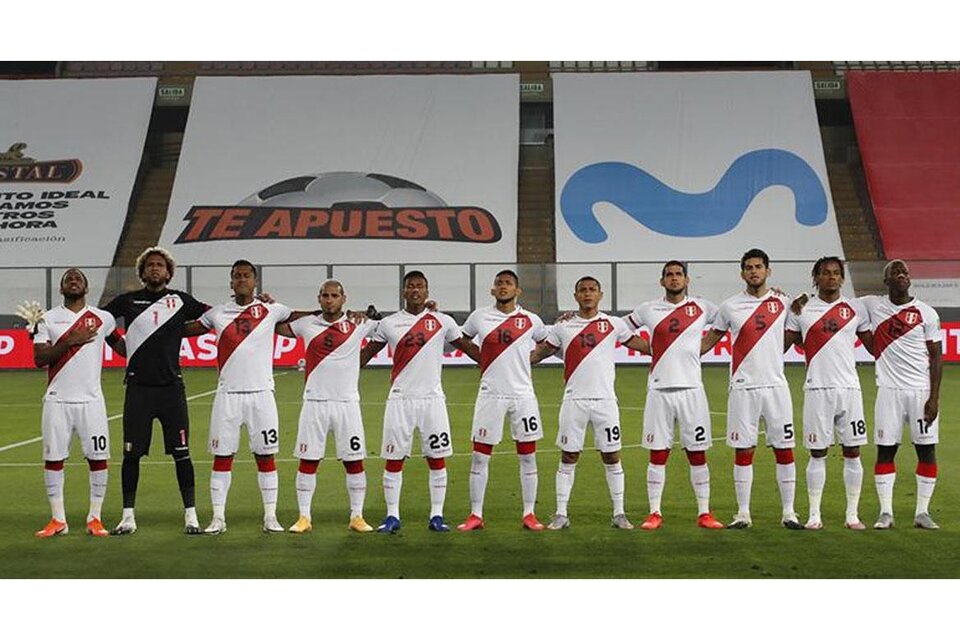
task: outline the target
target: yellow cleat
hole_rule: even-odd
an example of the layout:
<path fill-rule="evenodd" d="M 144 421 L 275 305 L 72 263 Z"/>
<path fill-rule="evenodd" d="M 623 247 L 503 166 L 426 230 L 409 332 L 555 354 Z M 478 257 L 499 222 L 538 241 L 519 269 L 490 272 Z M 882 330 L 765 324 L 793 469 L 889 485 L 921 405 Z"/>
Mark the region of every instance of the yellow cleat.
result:
<path fill-rule="evenodd" d="M 350 519 L 349 526 L 348 528 L 353 531 L 360 533 L 365 533 L 372 532 L 373 528 L 367 523 L 362 516 L 357 516 Z"/>
<path fill-rule="evenodd" d="M 296 523 L 287 530 L 292 533 L 300 534 L 308 532 L 312 530 L 312 523 L 310 518 L 305 516 L 300 516 Z"/>

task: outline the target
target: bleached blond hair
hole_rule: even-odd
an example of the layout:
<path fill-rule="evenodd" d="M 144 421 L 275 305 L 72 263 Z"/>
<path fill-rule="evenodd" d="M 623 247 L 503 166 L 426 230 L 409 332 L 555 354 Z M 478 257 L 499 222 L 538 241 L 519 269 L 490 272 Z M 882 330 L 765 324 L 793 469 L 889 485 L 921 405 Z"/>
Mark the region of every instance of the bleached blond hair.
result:
<path fill-rule="evenodd" d="M 146 249 L 139 255 L 136 261 L 136 270 L 138 278 L 143 281 L 143 273 L 146 261 L 151 255 L 160 255 L 165 260 L 169 276 L 168 283 L 173 277 L 176 263 L 171 253 L 165 249 L 159 246 L 153 246 Z"/>
<path fill-rule="evenodd" d="M 886 263 L 883 269 L 883 278 L 886 279 L 889 275 L 890 270 L 897 264 L 902 264 L 909 274 L 909 268 L 903 259 L 893 259 Z"/>

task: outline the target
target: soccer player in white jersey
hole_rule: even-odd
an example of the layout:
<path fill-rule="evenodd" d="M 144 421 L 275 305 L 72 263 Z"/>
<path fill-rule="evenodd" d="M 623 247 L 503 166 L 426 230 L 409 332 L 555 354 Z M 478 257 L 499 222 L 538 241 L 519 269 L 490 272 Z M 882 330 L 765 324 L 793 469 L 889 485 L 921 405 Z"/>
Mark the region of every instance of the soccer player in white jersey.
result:
<path fill-rule="evenodd" d="M 90 502 L 86 525 L 88 534 L 98 537 L 110 535 L 101 522 L 101 510 L 107 487 L 107 462 L 110 456 L 108 423 L 101 385 L 102 352 L 105 340 L 123 353 L 121 338 L 114 334 L 116 324 L 112 314 L 86 305 L 87 279 L 80 269 L 70 268 L 63 275 L 59 284 L 64 303 L 44 313 L 36 328 L 34 336 L 34 359 L 37 367 L 48 367 L 48 384 L 44 398 L 42 416 L 42 436 L 44 456 L 44 478 L 52 516 L 46 526 L 34 535 L 43 538 L 67 534 L 68 528 L 64 504 L 64 463 L 69 454 L 72 435 L 76 433 L 89 468 Z"/>
<path fill-rule="evenodd" d="M 226 531 L 225 507 L 232 478 L 233 459 L 239 447 L 241 426 L 247 426 L 249 446 L 255 457 L 258 470 L 257 477 L 264 509 L 263 531 L 270 533 L 285 531 L 276 518 L 278 478 L 274 456 L 279 449 L 279 429 L 277 408 L 274 396 L 273 361 L 273 337 L 276 324 L 293 320 L 302 315 L 281 304 L 263 302 L 255 298 L 257 278 L 255 266 L 246 260 L 237 260 L 230 269 L 230 285 L 234 295 L 234 301 L 209 308 L 196 322 L 187 323 L 183 335 L 195 335 L 212 329 L 217 335 L 218 384 L 212 410 L 207 450 L 214 456 L 210 487 L 213 514 L 210 525 L 203 532 L 215 536 Z"/>
<path fill-rule="evenodd" d="M 472 312 L 461 329 L 467 339 L 476 338 L 480 345 L 481 380 L 473 418 L 472 434 L 473 448 L 469 486 L 471 513 L 457 528 L 460 532 L 484 528 L 483 507 L 491 457 L 494 446 L 502 441 L 504 421 L 508 417 L 519 460 L 521 489 L 523 508 L 522 525 L 525 529 L 539 531 L 544 528 L 534 514 L 538 482 L 538 473 L 535 453 L 537 440 L 543 438 L 541 418 L 531 376 L 530 353 L 547 335 L 540 317 L 522 308 L 517 301 L 522 292 L 517 274 L 511 270 L 504 270 L 496 274 L 491 292 L 496 304 Z"/>
<path fill-rule="evenodd" d="M 336 443 L 336 456 L 343 464 L 346 474 L 346 485 L 350 508 L 349 529 L 361 533 L 373 531 L 363 518 L 363 508 L 367 486 L 364 462 L 366 455 L 365 438 L 359 401 L 359 356 L 362 343 L 376 328 L 376 323 L 371 321 L 353 322 L 343 310 L 347 297 L 340 282 L 331 279 L 321 285 L 318 297 L 322 314 L 308 316 L 278 327 L 278 334 L 302 338 L 305 344 L 305 381 L 295 454 L 300 461 L 295 483 L 300 517 L 288 530 L 293 533 L 305 533 L 312 529 L 311 506 L 317 482 L 316 473 L 325 453 L 327 437 L 332 434 Z"/>
<path fill-rule="evenodd" d="M 936 484 L 937 468 L 935 449 L 938 438 L 939 391 L 942 373 L 942 352 L 939 316 L 933 308 L 910 295 L 910 272 L 904 260 L 892 260 L 883 269 L 884 282 L 888 289 L 888 296 L 867 296 L 861 299 L 867 309 L 873 332 L 873 352 L 876 359 L 875 373 L 878 389 L 875 407 L 875 441 L 878 453 L 875 469 L 875 482 L 880 504 L 880 515 L 873 528 L 886 529 L 893 527 L 893 492 L 896 475 L 895 456 L 901 441 L 904 423 L 909 424 L 911 439 L 917 453 L 915 526 L 926 529 L 940 528 L 929 514 L 929 504 Z"/>
<path fill-rule="evenodd" d="M 820 506 L 826 479 L 826 456 L 829 448 L 837 439 L 842 447 L 844 462 L 844 482 L 847 501 L 846 506 L 845 527 L 855 530 L 865 529 L 858 515 L 863 473 L 859 447 L 868 443 L 860 384 L 856 369 L 854 348 L 857 337 L 872 351 L 872 336 L 867 311 L 859 300 L 846 298 L 840 294 L 845 272 L 842 260 L 834 255 L 818 259 L 811 272 L 818 294 L 806 304 L 799 315 L 791 312 L 786 319 L 785 349 L 799 342 L 803 348 L 807 365 L 804 390 L 803 427 L 804 443 L 810 453 L 806 474 L 809 502 L 809 516 L 804 528 L 814 530 L 823 528 Z"/>
<path fill-rule="evenodd" d="M 766 426 L 766 442 L 773 450 L 776 461 L 776 478 L 780 493 L 782 509 L 781 524 L 788 529 L 803 530 L 794 509 L 796 474 L 793 452 L 795 444 L 792 399 L 784 373 L 784 326 L 789 304 L 784 296 L 773 291 L 766 284 L 771 272 L 768 255 L 760 249 L 751 249 L 741 257 L 740 274 L 746 285 L 746 290 L 721 303 L 713 325 L 713 330 L 703 337 L 701 355 L 709 350 L 730 330 L 732 351 L 727 412 L 726 444 L 735 449 L 734 482 L 738 511 L 728 528 L 741 530 L 751 526 L 750 502 L 753 479 L 753 459 L 758 440 L 759 423 L 762 416 Z"/>
<path fill-rule="evenodd" d="M 428 530 L 446 533 L 449 529 L 442 516 L 447 484 L 446 458 L 453 453 L 450 428 L 441 381 L 441 374 L 444 345 L 448 343 L 460 349 L 475 361 L 480 362 L 479 350 L 474 343 L 464 338 L 455 320 L 448 315 L 425 308 L 429 292 L 427 277 L 421 271 L 409 271 L 403 278 L 404 309 L 381 320 L 369 343 L 361 350 L 360 365 L 364 365 L 388 343 L 393 353 L 390 389 L 385 409 L 381 455 L 385 460 L 383 483 L 387 514 L 376 531 L 383 533 L 395 533 L 401 526 L 399 505 L 404 460 L 411 455 L 414 429 L 420 430 L 421 451 L 429 467 L 429 486 L 431 506 Z"/>
<path fill-rule="evenodd" d="M 665 290 L 665 296 L 642 304 L 625 318 L 635 330 L 646 326 L 650 333 L 650 349 L 652 360 L 648 374 L 648 389 L 644 411 L 642 445 L 651 452 L 647 473 L 647 485 L 650 513 L 640 527 L 647 530 L 659 529 L 663 521 L 661 502 L 666 476 L 665 468 L 674 439 L 674 422 L 678 423 L 681 445 L 686 453 L 690 467 L 690 478 L 698 508 L 698 527 L 721 530 L 724 526 L 709 512 L 710 478 L 705 452 L 711 445 L 711 421 L 707 399 L 703 386 L 700 360 L 703 331 L 715 318 L 717 307 L 709 301 L 686 296 L 689 283 L 686 264 L 672 259 L 663 266 L 660 284 Z"/>
<path fill-rule="evenodd" d="M 612 505 L 612 526 L 619 529 L 633 529 L 624 509 L 624 476 L 620 457 L 621 435 L 619 409 L 615 392 L 615 350 L 617 342 L 638 350 L 645 348 L 645 343 L 631 332 L 623 320 L 600 311 L 599 306 L 603 296 L 600 282 L 592 276 L 585 276 L 576 281 L 574 295 L 579 308 L 576 314 L 551 326 L 545 339 L 529 357 L 534 364 L 559 351 L 563 356 L 565 388 L 559 416 L 559 429 L 556 443 L 562 453 L 556 477 L 556 511 L 547 527 L 551 530 L 567 529 L 571 524 L 567 509 L 574 483 L 576 466 L 583 448 L 588 423 L 592 425 L 594 445 L 600 452 Z"/>

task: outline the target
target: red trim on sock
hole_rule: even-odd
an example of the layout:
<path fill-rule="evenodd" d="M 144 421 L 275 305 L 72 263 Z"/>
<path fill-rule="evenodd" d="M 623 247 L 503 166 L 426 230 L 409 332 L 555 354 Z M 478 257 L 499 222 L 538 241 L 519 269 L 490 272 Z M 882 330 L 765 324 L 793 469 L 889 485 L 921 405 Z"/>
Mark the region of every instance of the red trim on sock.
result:
<path fill-rule="evenodd" d="M 44 470 L 55 471 L 62 471 L 64 468 L 64 459 L 59 461 L 45 461 L 44 466 Z"/>
<path fill-rule="evenodd" d="M 276 471 L 276 464 L 275 459 L 272 455 L 268 457 L 264 457 L 256 458 L 257 467 L 259 472 L 263 473 L 267 473 Z"/>
<path fill-rule="evenodd" d="M 398 472 L 402 471 L 404 464 L 403 458 L 398 460 L 387 460 L 385 464 L 385 471 L 392 472 Z"/>
<path fill-rule="evenodd" d="M 792 449 L 780 449 L 774 448 L 773 450 L 777 464 L 782 465 L 794 464 L 794 455 Z"/>
<path fill-rule="evenodd" d="M 735 466 L 752 466 L 755 451 L 752 449 L 737 449 L 735 452 Z"/>
<path fill-rule="evenodd" d="M 225 472 L 229 472 L 232 470 L 233 456 L 216 456 L 213 465 L 213 471 Z"/>
<path fill-rule="evenodd" d="M 487 455 L 491 455 L 493 451 L 494 446 L 489 444 L 473 441 L 473 451 Z"/>
<path fill-rule="evenodd" d="M 107 470 L 108 466 L 108 460 L 88 460 L 88 467 L 91 472 Z"/>
<path fill-rule="evenodd" d="M 883 475 L 895 473 L 896 471 L 895 462 L 881 463 L 879 462 L 875 464 L 874 471 L 875 475 Z"/>
<path fill-rule="evenodd" d="M 532 454 L 536 452 L 536 441 L 531 441 L 529 442 L 516 442 L 516 450 L 517 454 L 521 455 L 525 455 Z"/>
<path fill-rule="evenodd" d="M 917 463 L 916 474 L 923 477 L 932 478 L 937 478 L 937 463 Z"/>
<path fill-rule="evenodd" d="M 843 451 L 843 457 L 846 459 L 856 459 L 860 457 L 859 451 L 855 452 L 856 453 L 853 452 Z"/>
<path fill-rule="evenodd" d="M 357 461 L 347 461 L 343 462 L 343 465 L 347 474 L 356 474 L 363 473 L 364 469 L 363 463 L 362 459 Z"/>
<path fill-rule="evenodd" d="M 301 459 L 299 463 L 298 470 L 300 473 L 309 474 L 315 474 L 317 471 L 320 464 L 320 460 L 311 460 Z"/>
<path fill-rule="evenodd" d="M 664 450 L 650 450 L 650 463 L 656 465 L 665 465 L 670 453 L 670 449 Z"/>
<path fill-rule="evenodd" d="M 686 451 L 686 455 L 690 465 L 693 466 L 701 466 L 706 464 L 706 455 L 705 451 Z"/>
<path fill-rule="evenodd" d="M 426 460 L 428 465 L 431 470 L 441 470 L 445 468 L 445 458 L 431 458 L 427 457 Z"/>

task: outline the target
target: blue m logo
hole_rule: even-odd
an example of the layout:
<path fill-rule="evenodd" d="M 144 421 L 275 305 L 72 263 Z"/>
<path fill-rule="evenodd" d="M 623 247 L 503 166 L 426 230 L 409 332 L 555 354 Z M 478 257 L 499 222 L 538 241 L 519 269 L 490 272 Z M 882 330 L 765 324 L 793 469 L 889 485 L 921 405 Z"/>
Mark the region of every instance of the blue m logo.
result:
<path fill-rule="evenodd" d="M 747 153 L 736 159 L 712 190 L 702 193 L 687 193 L 675 190 L 638 167 L 621 162 L 601 162 L 583 167 L 570 177 L 561 193 L 560 206 L 564 220 L 575 235 L 584 242 L 599 243 L 607 239 L 607 234 L 591 210 L 596 203 L 608 202 L 618 207 L 639 223 L 661 234 L 683 237 L 704 237 L 724 234 L 737 226 L 750 204 L 760 192 L 772 186 L 783 186 L 792 190 L 795 201 L 795 218 L 800 225 L 817 226 L 826 221 L 828 212 L 826 193 L 820 180 L 808 163 L 795 154 L 779 149 L 762 149 Z"/>

